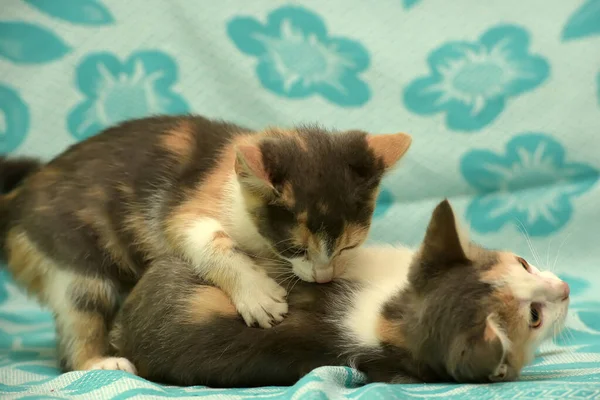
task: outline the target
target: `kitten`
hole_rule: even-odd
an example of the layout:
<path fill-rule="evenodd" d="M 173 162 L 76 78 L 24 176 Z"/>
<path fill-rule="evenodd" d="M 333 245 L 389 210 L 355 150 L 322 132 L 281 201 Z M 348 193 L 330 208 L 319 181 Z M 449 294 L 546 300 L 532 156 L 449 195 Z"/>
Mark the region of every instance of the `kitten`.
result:
<path fill-rule="evenodd" d="M 341 251 L 361 244 L 366 237 L 382 176 L 401 158 L 411 143 L 406 134 L 372 135 L 359 131 L 330 133 L 315 127 L 300 127 L 288 130 L 275 128 L 256 133 L 235 125 L 194 116 L 167 117 L 163 116 L 125 122 L 73 146 L 43 167 L 4 160 L 0 167 L 0 176 L 11 177 L 10 186 L 16 185 L 19 177 L 25 178 L 21 185 L 0 200 L 0 235 L 9 267 L 15 277 L 55 313 L 62 367 L 66 370 L 117 369 L 136 372 L 128 359 L 108 357 L 107 331 L 123 296 L 136 284 L 150 262 L 158 263 L 163 257 L 180 258 L 192 267 L 194 275 L 220 288 L 230 299 L 247 324 L 267 328 L 283 319 L 288 309 L 285 290 L 250 259 L 280 258 L 293 264 L 293 272 L 306 281 L 327 282 L 342 271 L 334 271 L 332 261 Z M 161 264 L 174 275 L 180 261 Z"/>
<path fill-rule="evenodd" d="M 345 272 L 330 284 L 320 285 L 299 283 L 292 288 L 288 297 L 290 313 L 282 323 L 267 331 L 245 326 L 227 295 L 220 290 L 201 281 L 183 260 L 172 273 L 167 270 L 168 262 L 163 260 L 152 266 L 124 303 L 111 333 L 111 341 L 117 353 L 134 361 L 143 377 L 156 381 L 180 385 L 207 385 L 217 387 L 243 387 L 273 385 L 291 385 L 314 368 L 327 365 L 352 366 L 364 372 L 369 381 L 398 382 L 410 377 L 426 382 L 446 381 L 469 382 L 507 381 L 517 378 L 522 367 L 532 361 L 535 350 L 541 342 L 562 329 L 569 302 L 569 286 L 549 272 L 541 272 L 515 254 L 484 249 L 461 236 L 450 204 L 444 200 L 434 211 L 423 242 L 416 252 L 405 248 L 383 247 L 362 247 L 344 253 L 337 262 L 347 263 Z"/>

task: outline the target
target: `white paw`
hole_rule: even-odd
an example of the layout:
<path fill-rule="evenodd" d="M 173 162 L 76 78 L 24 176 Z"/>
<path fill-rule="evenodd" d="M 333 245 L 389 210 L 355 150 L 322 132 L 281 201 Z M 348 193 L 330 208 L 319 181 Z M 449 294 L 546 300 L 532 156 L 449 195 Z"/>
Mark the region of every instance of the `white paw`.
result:
<path fill-rule="evenodd" d="M 130 361 L 125 358 L 113 357 L 108 357 L 99 360 L 91 365 L 89 368 L 91 370 L 99 370 L 97 369 L 106 370 L 119 370 L 131 373 L 131 374 L 138 375 L 135 367 Z"/>
<path fill-rule="evenodd" d="M 287 294 L 286 290 L 265 274 L 254 270 L 253 273 L 244 276 L 239 289 L 232 297 L 236 308 L 248 326 L 256 324 L 264 328 L 270 328 L 275 324 L 283 320 L 288 311 L 288 305 L 285 298 Z"/>

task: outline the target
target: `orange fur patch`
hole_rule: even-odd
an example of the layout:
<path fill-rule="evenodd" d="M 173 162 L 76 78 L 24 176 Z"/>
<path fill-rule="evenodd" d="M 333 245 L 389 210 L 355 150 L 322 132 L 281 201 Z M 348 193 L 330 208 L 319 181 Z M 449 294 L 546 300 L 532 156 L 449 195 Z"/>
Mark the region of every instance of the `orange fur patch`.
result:
<path fill-rule="evenodd" d="M 368 234 L 369 228 L 368 226 L 359 225 L 359 224 L 348 223 L 345 227 L 343 232 L 338 241 L 336 247 L 339 250 L 347 247 L 354 246 L 361 244 L 366 238 Z"/>
<path fill-rule="evenodd" d="M 71 356 L 73 370 L 88 370 L 96 363 L 106 356 L 108 350 L 107 329 L 106 323 L 100 315 L 89 313 L 73 311 L 72 322 L 68 327 L 69 331 L 65 333 L 78 339 L 71 342 L 71 346 L 68 351 Z"/>
<path fill-rule="evenodd" d="M 203 182 L 192 189 L 187 191 L 185 195 L 185 200 L 177 207 L 172 212 L 167 221 L 166 232 L 171 244 L 178 247 L 181 240 L 182 236 L 191 223 L 201 217 L 207 217 L 222 220 L 223 214 L 223 206 L 228 181 L 235 178 L 235 174 L 234 169 L 236 156 L 235 149 L 238 144 L 253 144 L 257 135 L 249 134 L 237 136 L 231 143 L 227 145 L 219 156 L 219 161 L 213 170 L 207 173 Z"/>
<path fill-rule="evenodd" d="M 216 250 L 224 253 L 231 251 L 234 247 L 234 243 L 230 236 L 223 231 L 215 232 L 212 243 Z"/>
<path fill-rule="evenodd" d="M 499 288 L 492 294 L 493 308 L 499 317 L 503 329 L 511 342 L 511 349 L 507 356 L 511 364 L 516 368 L 520 370 L 524 365 L 526 361 L 524 357 L 527 353 L 527 348 L 531 339 L 531 331 L 520 312 L 520 301 L 514 297 L 508 288 Z"/>
<path fill-rule="evenodd" d="M 191 121 L 186 119 L 181 121 L 176 127 L 166 132 L 161 139 L 161 143 L 164 148 L 173 155 L 182 163 L 186 163 L 189 162 L 193 153 L 195 146 L 194 127 Z"/>
<path fill-rule="evenodd" d="M 484 282 L 489 283 L 493 285 L 498 283 L 503 282 L 504 279 L 510 272 L 511 265 L 517 262 L 514 254 L 506 252 L 496 252 L 497 256 L 498 262 L 494 264 L 491 268 L 481 274 L 481 280 Z"/>
<path fill-rule="evenodd" d="M 26 233 L 17 228 L 13 228 L 8 232 L 5 245 L 8 253 L 8 266 L 14 278 L 32 294 L 37 294 L 43 301 L 43 290 L 48 269 L 55 267 L 53 262 L 45 257 L 30 240 Z"/>
<path fill-rule="evenodd" d="M 381 342 L 390 344 L 397 347 L 404 347 L 405 343 L 404 342 L 403 336 L 400 325 L 384 318 L 383 316 L 380 316 L 377 322 L 376 331 L 377 329 L 377 337 Z"/>
<path fill-rule="evenodd" d="M 275 127 L 271 127 L 266 129 L 264 133 L 266 137 L 286 138 L 290 138 L 296 142 L 300 149 L 304 151 L 308 151 L 308 148 L 306 140 L 298 131 L 294 130 L 284 129 Z"/>
<path fill-rule="evenodd" d="M 237 311 L 230 298 L 221 290 L 215 287 L 209 286 L 198 286 L 186 300 L 183 306 L 186 318 L 188 323 L 204 323 L 216 316 L 233 316 L 237 315 Z"/>
<path fill-rule="evenodd" d="M 292 209 L 293 209 L 296 203 L 296 201 L 294 191 L 292 185 L 288 182 L 286 182 L 283 187 L 280 199 L 286 206 Z"/>

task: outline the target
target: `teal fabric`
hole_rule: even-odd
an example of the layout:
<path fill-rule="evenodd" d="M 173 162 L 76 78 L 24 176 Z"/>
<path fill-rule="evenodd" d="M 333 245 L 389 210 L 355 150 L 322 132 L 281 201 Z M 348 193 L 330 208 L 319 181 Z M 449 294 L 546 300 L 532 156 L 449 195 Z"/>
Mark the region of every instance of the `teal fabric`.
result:
<path fill-rule="evenodd" d="M 598 184 L 600 133 L 600 0 L 553 1 L 543 0 L 490 2 L 423 0 L 306 0 L 301 2 L 145 0 L 3 0 L 0 15 L 0 153 L 52 157 L 70 145 L 122 120 L 151 114 L 194 112 L 235 121 L 254 128 L 312 121 L 341 129 L 359 128 L 378 133 L 409 132 L 414 138 L 413 146 L 399 167 L 385 180 L 375 215 L 370 242 L 400 242 L 415 246 L 420 241 L 431 210 L 442 197 L 450 198 L 463 223 L 471 228 L 473 239 L 489 247 L 512 249 L 539 267 L 552 269 L 570 283 L 573 295 L 567 330 L 542 348 L 534 365 L 526 369 L 520 382 L 490 385 L 425 385 L 416 383 L 363 385 L 362 375 L 347 368 L 319 368 L 291 388 L 264 388 L 249 390 L 219 390 L 164 387 L 121 372 L 101 371 L 58 374 L 52 316 L 18 290 L 5 270 L 0 274 L 0 398 L 109 398 L 156 397 L 272 398 L 276 399 L 469 397 L 592 399 L 600 397 L 600 280 L 599 260 L 600 188 Z"/>

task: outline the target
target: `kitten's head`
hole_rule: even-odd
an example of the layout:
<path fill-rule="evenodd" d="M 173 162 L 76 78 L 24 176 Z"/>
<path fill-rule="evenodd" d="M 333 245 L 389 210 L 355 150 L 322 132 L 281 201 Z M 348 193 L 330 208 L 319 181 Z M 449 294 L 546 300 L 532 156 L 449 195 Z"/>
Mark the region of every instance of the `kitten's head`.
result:
<path fill-rule="evenodd" d="M 401 133 L 388 135 L 372 135 L 359 131 L 336 132 L 330 133 L 318 128 L 304 127 L 290 131 L 272 130 L 266 132 L 257 143 L 237 145 L 236 171 L 247 208 L 259 232 L 270 244 L 275 253 L 291 263 L 294 274 L 306 281 L 328 282 L 341 273 L 332 261 L 343 251 L 360 245 L 366 239 L 382 176 L 404 155 L 411 143 L 410 136 Z"/>
<path fill-rule="evenodd" d="M 487 250 L 469 241 L 460 231 L 450 204 L 445 201 L 438 205 L 433 214 L 423 243 L 410 268 L 408 290 L 386 306 L 390 319 L 402 313 L 402 335 L 415 357 L 442 376 L 450 377 L 460 382 L 482 382 L 512 380 L 518 376 L 523 366 L 531 362 L 540 343 L 556 334 L 563 328 L 569 303 L 569 286 L 550 272 L 541 272 L 518 255 L 508 252 Z M 400 308 L 408 312 L 399 313 Z"/>

